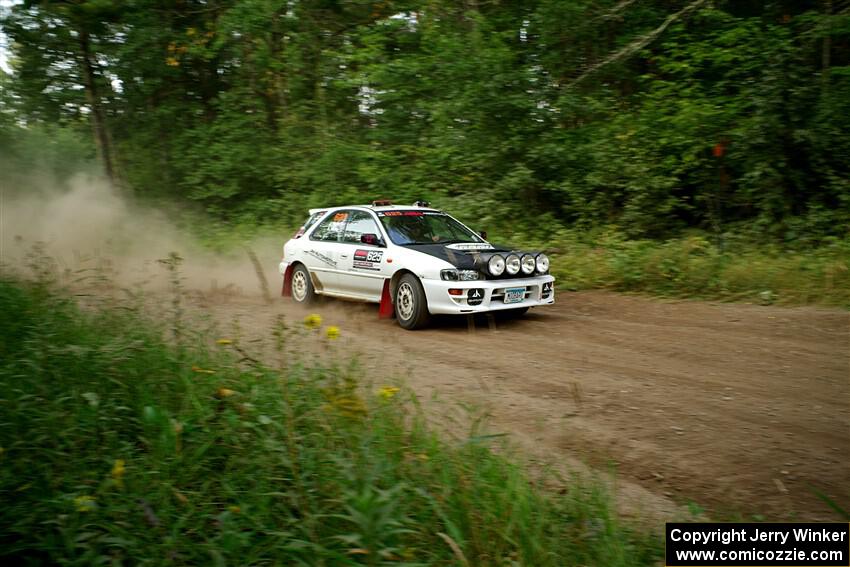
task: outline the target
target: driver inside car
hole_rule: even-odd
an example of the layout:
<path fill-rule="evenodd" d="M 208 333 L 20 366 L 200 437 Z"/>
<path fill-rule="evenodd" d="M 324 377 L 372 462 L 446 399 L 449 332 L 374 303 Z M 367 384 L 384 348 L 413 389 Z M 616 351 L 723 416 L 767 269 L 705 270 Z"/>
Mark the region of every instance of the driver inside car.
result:
<path fill-rule="evenodd" d="M 431 242 L 435 242 L 439 240 L 439 236 L 429 236 L 429 231 L 425 223 L 425 217 L 390 217 L 386 223 L 386 227 L 391 240 L 395 243 L 400 245 L 409 244 L 423 244 Z"/>

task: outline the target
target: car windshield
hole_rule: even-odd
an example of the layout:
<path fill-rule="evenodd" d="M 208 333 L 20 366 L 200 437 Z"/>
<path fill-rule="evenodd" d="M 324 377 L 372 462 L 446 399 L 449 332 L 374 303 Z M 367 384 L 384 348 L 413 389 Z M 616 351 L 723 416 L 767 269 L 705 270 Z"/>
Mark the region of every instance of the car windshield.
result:
<path fill-rule="evenodd" d="M 481 237 L 466 228 L 453 218 L 443 213 L 418 211 L 388 211 L 378 213 L 382 223 L 392 242 L 399 245 L 470 243 L 481 243 L 485 242 Z"/>

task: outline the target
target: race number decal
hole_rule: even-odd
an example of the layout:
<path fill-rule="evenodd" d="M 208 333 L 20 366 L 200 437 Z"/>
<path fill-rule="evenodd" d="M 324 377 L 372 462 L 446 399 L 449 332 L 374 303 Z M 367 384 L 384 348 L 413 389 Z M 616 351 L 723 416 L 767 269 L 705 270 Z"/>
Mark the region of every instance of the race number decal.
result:
<path fill-rule="evenodd" d="M 355 251 L 353 259 L 353 268 L 360 269 L 379 271 L 383 254 L 383 250 L 367 250 L 359 249 Z"/>

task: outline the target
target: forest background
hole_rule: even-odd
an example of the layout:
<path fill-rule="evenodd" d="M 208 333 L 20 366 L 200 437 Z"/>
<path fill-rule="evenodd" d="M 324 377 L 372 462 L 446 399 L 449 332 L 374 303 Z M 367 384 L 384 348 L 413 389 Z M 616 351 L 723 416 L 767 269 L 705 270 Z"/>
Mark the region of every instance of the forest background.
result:
<path fill-rule="evenodd" d="M 0 16 L 12 73 L 0 73 L 0 150 L 5 186 L 16 192 L 33 190 L 33 170 L 61 181 L 89 161 L 128 198 L 168 210 L 178 201 L 214 220 L 218 237 L 247 226 L 297 227 L 308 208 L 390 198 L 403 203 L 425 198 L 472 225 L 508 240 L 538 243 L 556 255 L 555 271 L 567 288 L 604 286 L 684 295 L 850 304 L 850 175 L 850 12 L 847 1 L 499 0 L 425 0 L 369 2 L 353 0 L 81 0 L 7 2 Z"/>

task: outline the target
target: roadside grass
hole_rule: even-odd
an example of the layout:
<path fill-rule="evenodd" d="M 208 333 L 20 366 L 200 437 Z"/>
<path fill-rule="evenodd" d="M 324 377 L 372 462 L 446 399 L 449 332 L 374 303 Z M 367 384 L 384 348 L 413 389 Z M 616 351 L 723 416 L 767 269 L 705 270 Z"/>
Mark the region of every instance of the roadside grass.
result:
<path fill-rule="evenodd" d="M 563 231 L 546 241 L 529 238 L 530 246 L 537 246 L 551 256 L 551 272 L 558 278 L 557 286 L 562 290 L 607 289 L 618 291 L 641 292 L 659 296 L 786 305 L 820 305 L 850 308 L 850 239 L 830 239 L 815 248 L 794 249 L 730 238 L 721 246 L 702 233 L 665 241 L 627 239 L 616 232 L 586 233 Z M 512 236 L 510 242 L 523 242 L 522 237 Z"/>
<path fill-rule="evenodd" d="M 147 319 L 131 305 L 79 306 L 46 284 L 4 280 L 0 284 L 0 560 L 5 564 L 90 564 L 451 565 L 650 565 L 658 562 L 663 548 L 658 534 L 648 534 L 620 522 L 600 486 L 573 479 L 532 477 L 505 452 L 493 453 L 485 436 L 450 442 L 430 429 L 412 394 L 387 385 L 373 391 L 349 362 L 306 362 L 291 353 L 281 352 L 286 368 L 279 371 L 245 359 L 234 342 L 190 328 Z M 314 319 L 289 330 L 332 344 L 334 334 Z"/>

